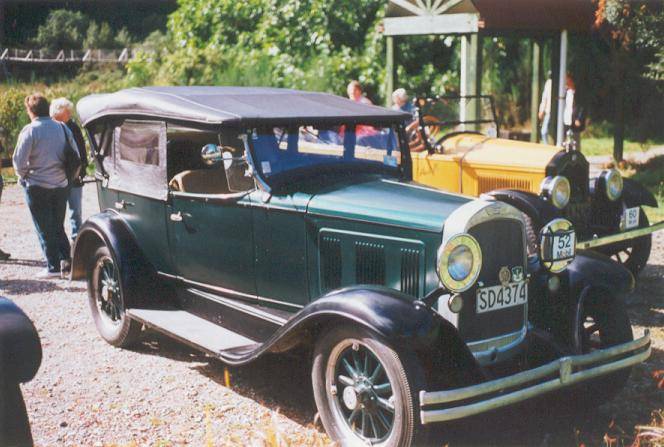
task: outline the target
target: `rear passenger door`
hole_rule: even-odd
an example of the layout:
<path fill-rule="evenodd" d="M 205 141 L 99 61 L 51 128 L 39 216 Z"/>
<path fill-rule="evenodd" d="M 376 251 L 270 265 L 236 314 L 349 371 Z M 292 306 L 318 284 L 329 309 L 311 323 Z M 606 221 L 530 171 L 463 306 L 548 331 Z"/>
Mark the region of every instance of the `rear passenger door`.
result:
<path fill-rule="evenodd" d="M 154 121 L 126 120 L 115 128 L 113 137 L 114 153 L 114 174 L 109 177 L 109 188 L 118 190 L 118 199 L 113 206 L 128 224 L 139 242 L 145 256 L 158 271 L 170 274 L 174 273 L 169 249 L 166 216 L 166 203 L 168 195 L 166 167 L 166 127 L 164 122 Z"/>

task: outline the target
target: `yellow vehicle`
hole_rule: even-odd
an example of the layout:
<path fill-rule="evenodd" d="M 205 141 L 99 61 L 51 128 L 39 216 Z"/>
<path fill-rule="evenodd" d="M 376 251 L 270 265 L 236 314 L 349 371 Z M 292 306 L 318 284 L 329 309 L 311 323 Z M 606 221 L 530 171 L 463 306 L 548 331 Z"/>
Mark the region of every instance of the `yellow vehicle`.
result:
<path fill-rule="evenodd" d="M 650 226 L 642 206 L 658 206 L 654 196 L 641 185 L 622 176 L 617 170 L 604 170 L 597 178 L 589 179 L 589 163 L 572 141 L 563 149 L 555 146 L 498 138 L 499 129 L 491 96 L 458 96 L 416 100 L 416 120 L 408 127 L 412 158 L 412 172 L 415 181 L 448 191 L 473 196 L 487 195 L 515 206 L 526 214 L 531 225 L 530 233 L 534 238 L 545 223 L 557 216 L 566 218 L 574 224 L 578 235 L 577 248 L 596 250 L 612 257 L 623 264 L 636 275 L 646 265 L 651 249 L 651 233 L 664 228 L 664 221 Z"/>

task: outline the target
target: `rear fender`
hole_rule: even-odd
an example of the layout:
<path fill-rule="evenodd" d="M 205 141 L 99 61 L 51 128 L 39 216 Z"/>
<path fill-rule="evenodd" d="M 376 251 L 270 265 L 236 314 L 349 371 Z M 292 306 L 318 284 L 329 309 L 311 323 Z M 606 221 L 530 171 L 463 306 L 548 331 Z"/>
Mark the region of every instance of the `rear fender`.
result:
<path fill-rule="evenodd" d="M 503 202 L 513 206 L 531 218 L 537 231 L 547 223 L 555 218 L 560 217 L 560 211 L 537 195 L 531 192 L 511 189 L 501 189 L 488 192 L 482 195 L 482 198 L 487 198 Z"/>
<path fill-rule="evenodd" d="M 383 338 L 396 350 L 408 350 L 415 353 L 427 373 L 429 383 L 435 384 L 444 380 L 448 384 L 455 381 L 455 374 L 459 375 L 458 380 L 467 383 L 473 380 L 478 381 L 484 377 L 472 354 L 459 336 L 455 327 L 425 304 L 396 290 L 378 286 L 355 286 L 330 293 L 306 306 L 264 344 L 262 348 L 253 353 L 251 357 L 255 358 L 263 352 L 281 352 L 302 344 L 313 344 L 320 333 L 330 327 L 340 324 L 347 324 L 363 326 Z M 252 359 L 248 358 L 241 361 L 244 363 Z"/>
<path fill-rule="evenodd" d="M 83 224 L 75 243 L 73 252 L 71 280 L 85 279 L 95 251 L 102 246 L 107 246 L 120 272 L 126 306 L 131 307 L 142 304 L 142 298 L 155 293 L 155 287 L 159 282 L 156 271 L 141 251 L 132 232 L 122 218 L 115 211 L 107 210 L 91 217 Z"/>

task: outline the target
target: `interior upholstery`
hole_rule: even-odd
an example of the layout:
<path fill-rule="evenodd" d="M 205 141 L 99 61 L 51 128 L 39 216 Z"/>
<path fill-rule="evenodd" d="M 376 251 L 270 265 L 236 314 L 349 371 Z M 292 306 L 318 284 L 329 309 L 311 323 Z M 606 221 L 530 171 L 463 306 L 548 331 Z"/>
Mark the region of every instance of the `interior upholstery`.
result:
<path fill-rule="evenodd" d="M 228 185 L 226 179 L 225 174 L 223 169 L 203 169 L 199 170 L 187 170 L 179 173 L 173 177 L 169 183 L 171 190 L 189 193 L 206 194 L 225 194 L 229 193 Z"/>

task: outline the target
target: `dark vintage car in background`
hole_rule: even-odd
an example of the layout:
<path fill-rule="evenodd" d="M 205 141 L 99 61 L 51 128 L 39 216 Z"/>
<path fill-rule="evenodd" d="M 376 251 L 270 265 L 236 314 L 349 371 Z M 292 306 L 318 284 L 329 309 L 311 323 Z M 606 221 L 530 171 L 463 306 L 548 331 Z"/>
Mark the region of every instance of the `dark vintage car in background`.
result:
<path fill-rule="evenodd" d="M 557 218 L 544 224 L 537 242 L 537 253 L 528 255 L 523 214 L 511 205 L 444 192 L 412 182 L 412 165 L 404 122 L 408 115 L 320 93 L 264 88 L 202 87 L 152 87 L 88 96 L 80 101 L 77 109 L 94 148 L 100 212 L 88 219 L 75 242 L 72 278 L 87 279 L 91 312 L 102 338 L 118 347 L 136 342 L 143 327 L 153 328 L 233 365 L 247 364 L 266 353 L 281 353 L 303 346 L 310 354 L 314 397 L 327 433 L 342 445 L 365 444 L 392 446 L 419 445 L 433 423 L 463 418 L 572 386 L 588 396 L 587 402 L 608 398 L 626 382 L 631 366 L 646 359 L 651 351 L 648 333 L 635 340 L 621 298 L 633 285 L 633 278 L 622 266 L 601 255 L 574 254 L 575 234 L 568 221 Z"/>
<path fill-rule="evenodd" d="M 528 216 L 528 224 L 534 227 L 529 233 L 534 247 L 535 237 L 544 224 L 557 216 L 565 218 L 572 222 L 579 237 L 577 249 L 592 249 L 612 257 L 623 264 L 636 276 L 647 263 L 651 249 L 652 232 L 664 229 L 664 222 L 650 224 L 642 207 L 658 207 L 654 195 L 630 178 L 623 178 L 617 169 L 606 169 L 594 178 L 590 178 L 588 160 L 571 142 L 563 148 L 554 146 L 501 138 L 492 98 L 488 96 L 445 96 L 434 98 L 416 98 L 417 124 L 409 127 L 411 146 L 413 150 L 413 176 L 416 181 L 450 191 L 476 196 L 487 195 L 515 206 Z"/>

